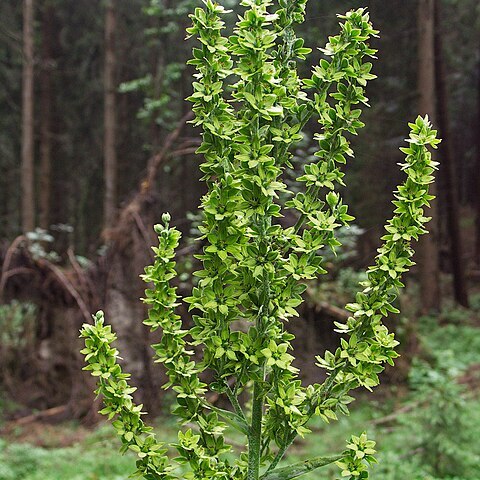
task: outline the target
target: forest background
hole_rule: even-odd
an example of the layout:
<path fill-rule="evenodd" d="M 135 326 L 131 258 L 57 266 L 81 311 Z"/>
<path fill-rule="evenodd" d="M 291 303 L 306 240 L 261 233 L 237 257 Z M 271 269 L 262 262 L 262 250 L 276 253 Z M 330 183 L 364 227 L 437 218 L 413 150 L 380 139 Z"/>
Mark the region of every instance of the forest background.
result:
<path fill-rule="evenodd" d="M 193 70 L 185 64 L 191 55 L 192 42 L 183 40 L 196 0 L 23 0 L 5 0 L 0 3 L 0 397 L 6 450 L 11 438 L 45 444 L 45 423 L 73 420 L 92 425 L 98 421 L 90 378 L 81 372 L 79 328 L 101 306 L 119 335 L 119 348 L 138 388 L 138 398 L 154 414 L 167 414 L 172 400 L 160 388 L 166 377 L 152 364 L 151 337 L 141 324 L 147 313 L 139 300 L 145 288 L 139 276 L 152 260 L 150 246 L 156 242 L 152 227 L 167 210 L 185 238 L 179 252 L 180 294 L 191 286 L 192 256 L 197 250 L 198 203 L 203 191 L 198 157 L 193 154 L 199 144 L 199 132 L 189 125 L 190 105 L 183 100 L 190 94 Z M 315 53 L 300 67 L 305 76 L 319 60 L 328 35 L 337 33 L 337 14 L 366 5 L 380 37 L 373 42 L 379 53 L 373 69 L 378 78 L 367 89 L 371 107 L 364 112 L 366 127 L 353 142 L 357 156 L 347 167 L 348 190 L 343 194 L 357 220 L 354 228 L 341 232 L 344 246 L 337 257 L 328 258 L 333 272 L 319 284 L 310 284 L 300 319 L 290 324 L 300 351 L 297 362 L 306 381 L 317 381 L 313 357 L 338 343 L 332 322 L 345 317 L 343 308 L 375 253 L 385 220 L 391 214 L 391 192 L 401 180 L 399 147 L 406 135 L 405 123 L 419 114 L 429 114 L 444 140 L 438 152 L 437 200 L 432 210 L 431 235 L 419 245 L 418 266 L 407 279 L 407 291 L 400 299 L 403 315 L 395 320 L 403 357 L 384 375 L 385 389 L 361 404 L 360 418 L 386 425 L 402 438 L 402 415 L 420 415 L 419 423 L 435 416 L 420 399 L 437 393 L 455 415 L 468 416 L 478 403 L 480 359 L 478 336 L 480 297 L 480 59 L 480 5 L 474 0 L 311 1 L 300 34 Z M 458 461 L 458 452 L 442 442 L 433 453 L 423 445 L 412 448 L 420 466 L 413 469 L 420 478 L 451 478 L 462 473 L 460 467 L 450 468 L 450 456 Z M 313 154 L 316 124 L 310 124 L 304 139 L 294 152 L 297 169 Z M 446 444 L 459 423 L 440 422 Z M 56 447 L 79 439 L 62 431 Z M 387 405 L 380 411 L 370 412 L 372 400 Z M 36 431 L 31 425 L 40 425 L 38 435 L 31 439 L 23 430 Z M 224 0 L 223 5 L 238 10 L 238 1 Z M 464 460 L 465 472 L 480 453 Z M 429 467 L 445 456 L 445 467 Z M 393 469 L 391 479 L 401 474 L 399 468 Z M 457 407 L 456 400 L 466 397 L 465 403 Z"/>

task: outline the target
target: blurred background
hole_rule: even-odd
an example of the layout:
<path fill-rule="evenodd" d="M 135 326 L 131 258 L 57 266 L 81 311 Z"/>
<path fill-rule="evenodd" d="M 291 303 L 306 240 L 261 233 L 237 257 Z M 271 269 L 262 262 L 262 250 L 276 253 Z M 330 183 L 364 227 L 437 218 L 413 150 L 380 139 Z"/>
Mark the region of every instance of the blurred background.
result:
<path fill-rule="evenodd" d="M 152 260 L 153 226 L 167 210 L 184 237 L 178 254 L 180 294 L 187 295 L 192 286 L 193 254 L 199 250 L 197 205 L 205 187 L 199 180 L 199 131 L 187 124 L 193 70 L 185 65 L 194 42 L 184 40 L 188 14 L 200 0 L 1 0 L 0 5 L 0 479 L 124 479 L 132 469 L 133 459 L 117 457 L 117 446 L 108 427 L 101 426 L 91 380 L 84 371 L 78 331 L 100 307 L 119 336 L 118 347 L 138 389 L 136 396 L 162 427 L 162 435 L 174 438 L 176 425 L 168 416 L 174 397 L 160 389 L 165 380 L 163 371 L 151 362 L 153 337 L 141 323 L 147 314 L 140 299 L 146 286 L 138 277 Z M 406 279 L 407 288 L 398 301 L 402 312 L 389 322 L 401 342 L 401 359 L 384 373 L 382 386 L 373 394 L 359 394 L 351 416 L 331 426 L 314 424 L 315 435 L 295 447 L 293 455 L 321 454 L 341 450 L 352 429 L 365 430 L 378 441 L 380 463 L 371 476 L 380 479 L 479 479 L 480 447 L 475 439 L 480 429 L 480 96 L 480 6 L 478 0 L 311 0 L 299 34 L 314 52 L 299 68 L 305 78 L 321 57 L 320 47 L 338 30 L 336 14 L 366 5 L 380 36 L 373 44 L 379 51 L 373 70 L 379 78 L 367 87 L 371 108 L 364 112 L 365 129 L 352 141 L 356 156 L 347 167 L 348 190 L 342 193 L 356 218 L 354 227 L 339 232 L 343 246 L 336 258 L 326 252 L 330 273 L 308 287 L 300 317 L 288 326 L 296 336 L 297 363 L 306 382 L 322 381 L 322 374 L 314 365 L 314 356 L 338 344 L 333 322 L 345 317 L 344 305 L 351 299 L 376 253 L 385 220 L 392 212 L 392 192 L 402 179 L 397 163 L 403 160 L 399 149 L 408 133 L 407 122 L 428 112 L 443 141 L 435 157 L 440 163 L 436 186 L 437 199 L 431 210 L 430 236 L 418 246 L 417 265 Z M 294 151 L 296 170 L 315 153 L 313 122 Z M 239 12 L 238 0 L 223 0 L 222 4 Z"/>

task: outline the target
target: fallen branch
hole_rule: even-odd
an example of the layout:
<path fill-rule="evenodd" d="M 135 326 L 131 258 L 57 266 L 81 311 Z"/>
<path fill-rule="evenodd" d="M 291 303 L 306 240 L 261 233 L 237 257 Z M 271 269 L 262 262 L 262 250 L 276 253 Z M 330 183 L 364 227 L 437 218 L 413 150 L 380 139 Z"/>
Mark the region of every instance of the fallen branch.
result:
<path fill-rule="evenodd" d="M 145 192 L 151 189 L 156 177 L 159 168 L 166 159 L 174 143 L 178 138 L 183 130 L 187 122 L 193 118 L 193 112 L 190 111 L 181 119 L 176 129 L 167 136 L 161 151 L 150 159 L 147 166 L 147 174 L 141 183 L 141 191 Z"/>
<path fill-rule="evenodd" d="M 91 315 L 90 310 L 87 306 L 79 292 L 75 289 L 73 285 L 70 281 L 58 267 L 54 265 L 50 262 L 43 259 L 37 261 L 39 265 L 41 265 L 52 271 L 59 281 L 65 288 L 75 300 L 78 306 L 86 321 L 89 322 L 91 321 Z"/>
<path fill-rule="evenodd" d="M 8 279 L 16 275 L 22 274 L 26 274 L 35 273 L 35 272 L 36 271 L 31 268 L 25 267 L 19 267 L 6 271 L 1 279 L 4 280 L 4 285 L 6 285 Z"/>
<path fill-rule="evenodd" d="M 184 129 L 188 121 L 193 118 L 193 113 L 190 111 L 180 120 L 178 126 L 166 138 L 161 150 L 149 159 L 147 165 L 147 172 L 140 182 L 136 192 L 124 207 L 120 210 L 116 227 L 103 232 L 103 236 L 108 240 L 123 242 L 125 241 L 124 234 L 125 230 L 130 230 L 131 220 L 133 218 L 143 235 L 143 231 L 138 222 L 138 217 L 142 209 L 145 200 L 151 192 L 155 184 L 157 174 L 161 166 L 173 155 L 172 148 Z"/>
<path fill-rule="evenodd" d="M 169 157 L 177 157 L 181 156 L 192 155 L 196 152 L 198 147 L 190 147 L 188 148 L 178 149 L 174 151 L 172 151 L 169 155 Z"/>
<path fill-rule="evenodd" d="M 415 403 L 408 404 L 402 407 L 390 414 L 386 416 L 376 419 L 372 420 L 372 425 L 382 425 L 390 423 L 397 420 L 398 417 L 409 412 L 413 410 L 420 405 L 420 402 L 413 402 Z"/>
<path fill-rule="evenodd" d="M 15 251 L 17 248 L 26 238 L 23 234 L 15 238 L 8 248 L 6 252 L 4 261 L 2 267 L 0 277 L 0 301 L 3 301 L 3 294 L 7 281 L 12 275 L 7 275 L 8 270 Z"/>
<path fill-rule="evenodd" d="M 95 305 L 100 303 L 99 297 L 98 299 L 97 289 L 94 284 L 90 276 L 86 274 L 86 271 L 80 265 L 73 251 L 72 247 L 68 247 L 67 253 L 69 260 L 76 274 L 79 279 L 88 290 L 90 294 L 94 297 L 94 301 Z"/>
<path fill-rule="evenodd" d="M 19 426 L 22 426 L 57 415 L 62 414 L 67 411 L 68 405 L 62 405 L 56 407 L 50 408 L 15 420 L 9 421 L 3 429 L 4 432 L 12 429 Z"/>
<path fill-rule="evenodd" d="M 131 214 L 133 217 L 140 233 L 145 242 L 148 251 L 152 262 L 156 259 L 151 248 L 149 248 L 153 245 L 154 241 L 149 234 L 149 230 L 146 227 L 141 217 L 137 211 L 132 211 Z"/>
<path fill-rule="evenodd" d="M 349 318 L 349 313 L 345 310 L 343 309 L 327 303 L 325 302 L 321 302 L 317 304 L 321 311 L 334 318 L 344 321 Z"/>

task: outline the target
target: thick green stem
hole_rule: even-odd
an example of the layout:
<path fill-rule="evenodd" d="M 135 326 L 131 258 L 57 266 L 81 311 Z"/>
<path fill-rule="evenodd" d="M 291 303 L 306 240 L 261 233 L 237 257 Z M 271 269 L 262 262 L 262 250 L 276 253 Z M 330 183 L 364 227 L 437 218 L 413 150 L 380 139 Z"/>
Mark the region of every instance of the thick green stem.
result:
<path fill-rule="evenodd" d="M 248 465 L 247 480 L 258 480 L 259 476 L 261 448 L 261 434 L 262 426 L 263 404 L 263 397 L 261 393 L 261 388 L 258 382 L 255 382 L 253 393 L 253 399 L 252 412 L 251 425 L 248 439 L 249 443 L 248 448 Z"/>
<path fill-rule="evenodd" d="M 265 475 L 266 475 L 275 469 L 275 468 L 281 460 L 289 447 L 290 447 L 293 442 L 293 439 L 292 441 L 282 447 L 277 453 L 274 459 L 270 465 L 265 473 Z"/>

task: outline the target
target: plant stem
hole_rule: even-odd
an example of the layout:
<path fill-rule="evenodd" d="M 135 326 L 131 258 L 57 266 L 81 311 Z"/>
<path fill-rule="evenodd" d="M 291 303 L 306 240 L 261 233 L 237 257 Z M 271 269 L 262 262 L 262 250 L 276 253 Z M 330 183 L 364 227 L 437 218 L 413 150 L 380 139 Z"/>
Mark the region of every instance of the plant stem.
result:
<path fill-rule="evenodd" d="M 261 393 L 261 388 L 258 381 L 254 385 L 253 396 L 252 415 L 250 433 L 249 431 L 248 462 L 247 480 L 259 480 L 260 459 L 261 437 L 261 433 L 263 409 L 263 399 Z"/>
<path fill-rule="evenodd" d="M 289 447 L 293 441 L 292 441 L 281 448 L 277 453 L 274 459 L 270 465 L 265 473 L 265 475 L 271 472 L 277 465 L 283 457 L 286 451 Z"/>
<path fill-rule="evenodd" d="M 244 413 L 242 408 L 235 393 L 231 390 L 230 386 L 227 383 L 226 394 L 229 399 L 232 406 L 233 407 L 236 414 L 246 421 L 247 420 Z"/>

